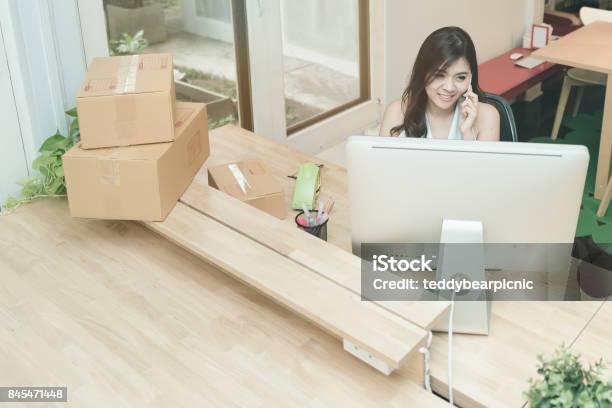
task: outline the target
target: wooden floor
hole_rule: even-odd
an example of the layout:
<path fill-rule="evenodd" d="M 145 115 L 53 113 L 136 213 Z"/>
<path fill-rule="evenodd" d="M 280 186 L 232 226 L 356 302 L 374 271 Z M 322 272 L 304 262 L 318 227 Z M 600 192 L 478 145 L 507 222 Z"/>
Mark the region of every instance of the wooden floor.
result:
<path fill-rule="evenodd" d="M 21 208 L 16 213 L 0 218 L 0 384 L 4 386 L 67 386 L 69 401 L 56 406 L 117 407 L 121 406 L 184 407 L 207 406 L 361 406 L 390 405 L 408 407 L 448 406 L 442 400 L 425 392 L 406 372 L 399 371 L 387 378 L 345 352 L 337 340 L 273 303 L 261 295 L 134 222 L 84 220 L 70 218 L 65 200 L 44 200 Z"/>

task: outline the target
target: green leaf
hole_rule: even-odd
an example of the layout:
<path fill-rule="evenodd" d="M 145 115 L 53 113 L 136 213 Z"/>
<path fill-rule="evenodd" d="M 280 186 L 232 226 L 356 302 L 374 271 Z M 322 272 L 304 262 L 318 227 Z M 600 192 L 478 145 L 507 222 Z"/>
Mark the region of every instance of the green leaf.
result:
<path fill-rule="evenodd" d="M 69 132 L 69 137 L 73 145 L 79 141 L 80 137 L 80 128 L 79 124 L 78 119 L 74 119 L 71 123 L 70 125 Z"/>
<path fill-rule="evenodd" d="M 61 143 L 65 143 L 66 138 L 57 130 L 57 132 L 53 135 L 46 139 L 41 146 L 39 150 L 39 152 L 52 152 L 58 149 L 57 145 Z"/>
<path fill-rule="evenodd" d="M 42 168 L 47 166 L 52 162 L 53 158 L 48 152 L 44 152 L 32 162 L 32 169 L 36 171 L 41 172 Z"/>
<path fill-rule="evenodd" d="M 20 201 L 14 197 L 10 196 L 6 199 L 6 201 L 4 207 L 8 210 L 10 210 L 15 208 L 20 205 Z"/>
<path fill-rule="evenodd" d="M 77 117 L 77 111 L 76 107 L 73 108 L 66 111 L 65 112 L 67 115 L 72 117 L 75 118 Z"/>
<path fill-rule="evenodd" d="M 56 178 L 50 185 L 46 187 L 44 192 L 48 195 L 54 195 L 58 194 L 58 192 L 63 185 L 63 180 L 60 178 Z"/>
<path fill-rule="evenodd" d="M 17 181 L 16 183 L 21 186 L 24 187 L 38 180 L 38 177 L 27 177 L 29 178 L 24 178 Z"/>

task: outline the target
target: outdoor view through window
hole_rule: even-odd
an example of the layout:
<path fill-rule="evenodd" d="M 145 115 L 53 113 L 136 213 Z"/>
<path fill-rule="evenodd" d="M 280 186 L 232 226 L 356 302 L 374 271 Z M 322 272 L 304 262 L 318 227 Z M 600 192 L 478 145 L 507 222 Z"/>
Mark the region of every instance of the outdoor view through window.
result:
<path fill-rule="evenodd" d="M 212 127 L 239 122 L 238 72 L 249 73 L 237 69 L 235 46 L 234 19 L 231 0 L 104 0 L 109 50 L 112 55 L 167 52 L 174 55 L 175 77 L 177 99 L 208 103 L 209 119 Z M 335 109 L 360 98 L 359 17 L 358 0 L 336 0 L 332 2 L 321 0 L 281 0 L 281 27 L 283 60 L 284 78 L 270 79 L 283 81 L 285 100 L 286 123 L 289 129 L 322 113 Z M 279 84 L 270 83 L 270 87 L 279 88 Z"/>

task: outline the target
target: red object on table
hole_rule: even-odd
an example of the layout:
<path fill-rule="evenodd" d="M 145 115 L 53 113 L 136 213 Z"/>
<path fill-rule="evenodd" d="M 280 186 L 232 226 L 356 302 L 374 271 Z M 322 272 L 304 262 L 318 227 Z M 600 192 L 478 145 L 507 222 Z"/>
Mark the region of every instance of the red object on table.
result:
<path fill-rule="evenodd" d="M 524 48 L 515 48 L 478 66 L 479 82 L 480 88 L 484 91 L 502 96 L 509 101 L 523 93 L 528 89 L 540 82 L 554 75 L 562 69 L 562 66 L 547 62 L 530 69 L 514 65 L 515 61 L 510 59 L 510 55 L 514 53 L 520 53 L 527 57 L 532 50 Z"/>

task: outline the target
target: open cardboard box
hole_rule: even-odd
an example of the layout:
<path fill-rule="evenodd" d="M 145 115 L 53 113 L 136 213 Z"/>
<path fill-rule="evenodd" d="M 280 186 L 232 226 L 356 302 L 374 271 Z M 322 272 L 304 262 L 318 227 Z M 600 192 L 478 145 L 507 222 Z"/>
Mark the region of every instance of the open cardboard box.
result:
<path fill-rule="evenodd" d="M 209 185 L 280 219 L 285 219 L 287 215 L 287 210 L 285 202 L 284 193 L 281 184 L 266 169 L 262 161 L 254 159 L 250 159 L 216 166 L 208 167 L 208 173 Z"/>

